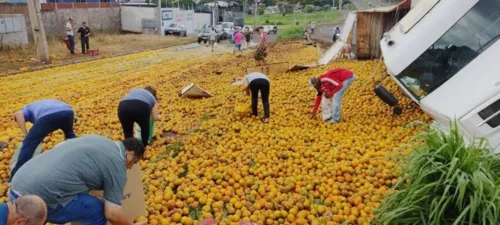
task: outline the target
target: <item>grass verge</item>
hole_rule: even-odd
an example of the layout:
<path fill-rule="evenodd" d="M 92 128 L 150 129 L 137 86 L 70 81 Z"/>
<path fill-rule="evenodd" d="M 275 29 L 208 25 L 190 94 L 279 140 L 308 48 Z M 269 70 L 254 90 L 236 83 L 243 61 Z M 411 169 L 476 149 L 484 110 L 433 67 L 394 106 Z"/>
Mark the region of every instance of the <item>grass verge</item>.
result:
<path fill-rule="evenodd" d="M 299 26 L 292 26 L 280 31 L 277 36 L 277 40 L 287 40 L 300 38 L 303 36 L 304 32 L 304 31 L 303 27 Z"/>

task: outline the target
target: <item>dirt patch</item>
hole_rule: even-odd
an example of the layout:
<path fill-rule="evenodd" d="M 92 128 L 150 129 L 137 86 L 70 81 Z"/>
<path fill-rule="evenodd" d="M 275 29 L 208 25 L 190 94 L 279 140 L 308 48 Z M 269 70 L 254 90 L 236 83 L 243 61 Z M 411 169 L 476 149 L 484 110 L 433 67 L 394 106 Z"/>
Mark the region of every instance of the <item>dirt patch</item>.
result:
<path fill-rule="evenodd" d="M 8 147 L 8 143 L 6 142 L 0 142 L 0 151 L 2 151 L 6 148 Z"/>
<path fill-rule="evenodd" d="M 90 56 L 82 54 L 79 39 L 75 37 L 75 50 L 76 54 L 71 55 L 65 45 L 62 39 L 53 37 L 48 40 L 50 55 L 52 62 L 49 66 L 36 60 L 36 50 L 34 44 L 30 44 L 27 48 L 8 49 L 0 51 L 0 76 L 42 69 L 50 67 L 99 59 L 107 57 L 123 55 L 144 51 L 163 48 L 195 42 L 196 37 L 180 37 L 136 34 L 97 34 L 91 37 L 90 42 L 91 49 L 99 49 L 100 56 Z"/>
<path fill-rule="evenodd" d="M 177 137 L 177 133 L 172 131 L 166 131 L 168 132 L 163 132 L 161 136 L 163 138 L 175 138 Z"/>

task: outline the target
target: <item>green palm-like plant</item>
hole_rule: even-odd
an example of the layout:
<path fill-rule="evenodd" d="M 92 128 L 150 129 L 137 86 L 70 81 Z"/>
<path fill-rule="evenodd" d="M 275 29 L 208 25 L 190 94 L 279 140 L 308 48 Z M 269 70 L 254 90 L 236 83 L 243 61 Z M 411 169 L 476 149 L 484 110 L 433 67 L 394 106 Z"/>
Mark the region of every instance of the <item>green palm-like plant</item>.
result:
<path fill-rule="evenodd" d="M 493 155 L 485 140 L 478 140 L 471 143 L 466 143 L 460 134 L 455 123 L 448 135 L 435 129 L 431 129 L 419 136 L 416 140 L 420 140 L 411 153 L 406 156 L 402 170 L 402 179 L 394 188 L 394 192 L 388 195 L 382 204 L 375 212 L 376 217 L 372 224 L 383 225 L 404 225 L 408 224 L 431 225 L 487 225 L 500 224 L 500 157 Z"/>

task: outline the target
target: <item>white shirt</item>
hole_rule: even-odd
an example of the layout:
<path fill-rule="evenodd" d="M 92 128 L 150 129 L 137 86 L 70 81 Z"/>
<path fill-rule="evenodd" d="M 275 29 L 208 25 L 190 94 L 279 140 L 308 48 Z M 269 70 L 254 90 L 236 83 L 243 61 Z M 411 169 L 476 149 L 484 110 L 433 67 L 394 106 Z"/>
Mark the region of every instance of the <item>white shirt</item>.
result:
<path fill-rule="evenodd" d="M 265 74 L 257 72 L 253 72 L 246 75 L 244 80 L 243 82 L 245 86 L 245 87 L 249 85 L 253 80 L 258 79 L 264 79 L 269 81 L 268 77 Z"/>
<path fill-rule="evenodd" d="M 311 28 L 314 29 L 315 28 L 315 24 L 311 24 Z"/>
<path fill-rule="evenodd" d="M 66 34 L 69 35 L 74 36 L 74 34 L 72 26 L 70 22 L 67 22 L 66 26 L 66 30 L 70 30 L 72 31 L 67 31 Z"/>
<path fill-rule="evenodd" d="M 216 37 L 217 33 L 213 30 L 210 31 L 210 36 L 209 36 L 211 41 L 215 41 L 216 39 Z"/>

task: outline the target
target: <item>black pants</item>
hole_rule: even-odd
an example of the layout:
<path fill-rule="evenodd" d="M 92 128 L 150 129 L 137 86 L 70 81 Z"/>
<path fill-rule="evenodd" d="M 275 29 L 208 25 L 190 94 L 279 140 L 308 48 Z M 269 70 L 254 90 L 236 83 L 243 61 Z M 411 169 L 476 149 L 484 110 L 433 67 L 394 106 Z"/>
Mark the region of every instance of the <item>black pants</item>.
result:
<path fill-rule="evenodd" d="M 141 130 L 141 138 L 145 147 L 148 143 L 149 137 L 150 123 L 150 119 L 151 109 L 147 103 L 139 100 L 124 100 L 119 103 L 118 110 L 118 116 L 123 129 L 125 139 L 133 137 L 134 127 L 134 123 L 136 123 L 140 126 Z"/>
<path fill-rule="evenodd" d="M 269 102 L 270 84 L 268 80 L 264 79 L 256 79 L 249 83 L 249 88 L 251 92 L 252 96 L 252 113 L 254 116 L 258 116 L 258 112 L 257 108 L 258 102 L 258 96 L 259 90 L 262 98 L 262 102 L 264 109 L 265 118 L 269 118 L 270 116 Z"/>
<path fill-rule="evenodd" d="M 81 44 L 82 54 L 85 54 L 88 49 L 89 51 L 89 39 L 88 37 L 86 38 L 82 38 L 81 40 Z"/>

